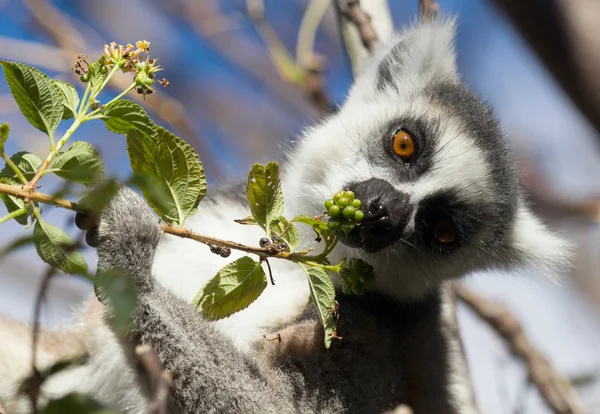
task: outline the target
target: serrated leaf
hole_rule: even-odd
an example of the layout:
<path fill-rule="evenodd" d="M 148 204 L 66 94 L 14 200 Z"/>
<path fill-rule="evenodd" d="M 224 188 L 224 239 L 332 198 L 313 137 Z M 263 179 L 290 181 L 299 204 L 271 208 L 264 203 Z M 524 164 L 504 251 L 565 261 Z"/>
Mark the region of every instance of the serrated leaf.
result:
<path fill-rule="evenodd" d="M 60 177 L 68 180 L 87 184 L 92 182 L 103 176 L 103 163 L 96 149 L 89 143 L 82 141 L 76 141 L 64 152 L 59 155 L 55 160 L 51 169 L 54 173 Z"/>
<path fill-rule="evenodd" d="M 132 130 L 136 130 L 152 138 L 156 136 L 156 126 L 148 116 L 145 110 L 138 104 L 130 100 L 117 100 L 106 105 L 102 112 L 102 118 L 109 130 L 115 133 L 122 134 L 126 134 Z"/>
<path fill-rule="evenodd" d="M 258 224 L 254 218 L 253 216 L 249 216 L 241 219 L 234 219 L 234 222 L 244 225 L 258 225 Z"/>
<path fill-rule="evenodd" d="M 104 66 L 105 56 L 101 56 L 98 60 L 89 65 L 88 70 L 89 81 L 90 89 L 90 96 L 95 97 L 102 87 L 107 74 L 106 70 L 104 74 L 102 70 Z"/>
<path fill-rule="evenodd" d="M 138 188 L 139 188 L 149 204 L 156 207 L 157 210 L 164 211 L 170 211 L 171 206 L 168 202 L 170 195 L 165 188 L 155 176 L 135 174 L 135 172 L 129 180 L 129 184 Z"/>
<path fill-rule="evenodd" d="M 4 153 L 4 145 L 8 138 L 10 130 L 8 123 L 4 123 L 0 125 L 0 153 Z"/>
<path fill-rule="evenodd" d="M 137 292 L 133 281 L 130 276 L 110 271 L 105 272 L 99 272 L 94 279 L 94 288 L 98 295 L 107 301 L 109 320 L 117 335 L 123 337 L 128 333 L 128 329 L 137 303 Z"/>
<path fill-rule="evenodd" d="M 12 195 L 0 194 L 0 198 L 4 204 L 8 212 L 8 213 L 12 213 L 25 207 L 25 202 L 21 199 Z M 26 225 L 28 222 L 28 215 L 24 214 L 13 218 L 21 225 Z M 19 185 L 15 182 L 11 182 L 10 180 L 0 178 L 0 182 L 7 184 L 14 185 Z"/>
<path fill-rule="evenodd" d="M 34 176 L 36 172 L 41 166 L 42 162 L 36 155 L 23 151 L 21 151 L 10 157 L 13 162 L 23 174 L 23 175 L 27 180 L 31 180 Z M 0 178 L 8 178 L 12 180 L 19 181 L 13 170 L 6 164 L 0 172 Z"/>
<path fill-rule="evenodd" d="M 266 166 L 259 164 L 254 164 L 248 175 L 247 192 L 247 196 L 252 214 L 256 220 L 265 230 L 269 238 L 271 231 L 271 227 L 283 214 L 284 205 L 279 174 L 279 165 L 275 162 L 270 162 Z"/>
<path fill-rule="evenodd" d="M 78 206 L 87 211 L 90 212 L 100 213 L 109 203 L 117 192 L 119 188 L 119 184 L 115 179 L 110 179 L 94 185 L 77 203 Z"/>
<path fill-rule="evenodd" d="M 36 222 L 33 233 L 36 250 L 44 262 L 65 272 L 70 274 L 77 273 L 87 274 L 88 267 L 81 253 L 74 249 L 75 244 L 74 240 L 61 229 L 46 222 L 38 219 Z"/>
<path fill-rule="evenodd" d="M 293 221 L 291 222 L 303 223 L 309 225 L 319 232 L 328 230 L 328 228 L 327 223 L 305 215 L 300 215 L 291 220 Z"/>
<path fill-rule="evenodd" d="M 210 320 L 222 319 L 246 308 L 257 299 L 267 286 L 267 281 L 265 273 L 260 263 L 255 261 L 249 257 L 245 256 L 231 263 L 220 269 L 216 276 L 207 282 L 196 295 L 192 303 L 203 312 L 204 317 Z"/>
<path fill-rule="evenodd" d="M 286 218 L 282 216 L 272 227 L 272 232 L 279 236 L 285 231 L 286 231 L 282 238 L 287 244 L 291 252 L 298 246 L 299 242 L 299 235 L 297 230 L 295 226 L 289 222 Z"/>
<path fill-rule="evenodd" d="M 73 392 L 61 398 L 50 400 L 44 409 L 42 414 L 115 414 L 116 412 L 102 406 L 101 404 L 90 397 L 81 393 Z"/>
<path fill-rule="evenodd" d="M 23 114 L 34 127 L 51 136 L 61 120 L 63 113 L 62 94 L 51 78 L 37 69 L 23 64 L 14 62 L 0 61 L 0 65 L 3 67 L 6 79 L 12 94 L 20 109 Z"/>
<path fill-rule="evenodd" d="M 336 323 L 335 316 L 333 311 L 337 305 L 335 299 L 335 290 L 332 282 L 327 272 L 321 268 L 313 267 L 307 267 L 301 266 L 307 274 L 310 291 L 312 300 L 316 307 L 325 331 L 325 336 L 324 340 L 326 348 L 329 348 L 332 340 L 337 335 L 336 330 Z"/>
<path fill-rule="evenodd" d="M 62 97 L 63 110 L 62 119 L 65 120 L 73 118 L 77 111 L 79 105 L 80 99 L 78 94 L 74 86 L 66 82 L 58 80 L 53 80 L 54 83 L 59 89 L 61 91 Z"/>
<path fill-rule="evenodd" d="M 127 134 L 127 148 L 132 168 L 135 174 L 153 177 L 168 196 L 160 206 L 153 202 L 150 193 L 143 191 L 144 196 L 151 206 L 161 218 L 170 224 L 176 224 L 182 227 L 186 218 L 194 214 L 200 201 L 206 194 L 206 180 L 203 167 L 197 154 L 190 145 L 163 128 L 158 127 L 156 141 L 134 129 Z"/>

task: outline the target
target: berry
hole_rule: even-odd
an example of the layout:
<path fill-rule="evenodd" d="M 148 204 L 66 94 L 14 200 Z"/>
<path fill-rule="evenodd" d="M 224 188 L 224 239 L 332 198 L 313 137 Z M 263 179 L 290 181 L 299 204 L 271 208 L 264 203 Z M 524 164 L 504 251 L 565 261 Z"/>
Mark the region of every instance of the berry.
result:
<path fill-rule="evenodd" d="M 89 75 L 87 74 L 82 74 L 80 77 L 80 81 L 86 83 L 89 81 Z"/>
<path fill-rule="evenodd" d="M 108 70 L 106 66 L 103 65 L 100 70 L 101 75 L 102 74 L 106 74 Z"/>
<path fill-rule="evenodd" d="M 351 203 L 350 205 L 354 207 L 355 209 L 359 209 L 360 208 L 362 204 L 360 200 L 358 199 L 354 199 Z"/>
<path fill-rule="evenodd" d="M 259 242 L 260 247 L 264 248 L 270 244 L 270 240 L 267 238 L 261 238 Z"/>
<path fill-rule="evenodd" d="M 344 207 L 345 207 L 349 204 L 350 200 L 347 197 L 343 196 L 341 197 L 340 197 L 338 201 L 338 205 L 343 208 Z"/>
<path fill-rule="evenodd" d="M 356 211 L 356 209 L 350 205 L 349 205 L 345 207 L 344 208 L 342 212 L 342 213 L 344 217 L 351 220 L 354 218 Z"/>
<path fill-rule="evenodd" d="M 336 202 L 336 204 L 339 200 L 341 195 L 340 196 L 340 192 L 339 192 L 335 194 L 333 198 L 334 202 Z"/>
<path fill-rule="evenodd" d="M 333 205 L 328 211 L 328 213 L 330 217 L 334 217 L 339 216 L 342 210 L 341 209 L 339 205 Z"/>
<path fill-rule="evenodd" d="M 226 247 L 224 247 L 220 249 L 219 255 L 224 258 L 225 258 L 229 257 L 231 253 L 231 249 Z"/>
<path fill-rule="evenodd" d="M 354 215 L 354 222 L 359 223 L 364 219 L 364 214 L 361 210 L 357 210 Z"/>
<path fill-rule="evenodd" d="M 330 220 L 328 224 L 329 229 L 332 230 L 337 230 L 339 227 L 340 229 L 340 222 L 336 220 Z"/>
<path fill-rule="evenodd" d="M 344 192 L 344 196 L 347 197 L 350 201 L 354 200 L 355 195 L 354 194 L 353 192 L 348 190 Z"/>
<path fill-rule="evenodd" d="M 328 199 L 324 204 L 325 208 L 328 210 L 334 205 L 335 201 L 332 199 Z"/>
<path fill-rule="evenodd" d="M 348 233 L 350 232 L 354 229 L 355 225 L 354 223 L 344 223 L 340 226 L 342 230 L 343 231 L 346 233 Z"/>

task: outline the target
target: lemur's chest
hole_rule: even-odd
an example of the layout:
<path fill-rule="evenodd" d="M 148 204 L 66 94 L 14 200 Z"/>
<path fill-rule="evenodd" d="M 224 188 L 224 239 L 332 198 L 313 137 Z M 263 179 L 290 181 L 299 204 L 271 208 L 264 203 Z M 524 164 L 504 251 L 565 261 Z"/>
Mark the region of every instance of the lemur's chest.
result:
<path fill-rule="evenodd" d="M 306 307 L 310 295 L 305 273 L 296 264 L 282 260 L 271 260 L 270 264 L 276 285 L 269 284 L 259 298 L 246 309 L 227 318 L 214 322 L 219 331 L 231 339 L 237 348 L 245 352 L 250 352 L 251 344 L 262 339 L 262 335 L 293 321 Z M 209 248 L 202 244 L 164 234 L 157 249 L 152 275 L 164 286 L 186 301 L 191 302 L 200 288 L 224 266 L 245 255 L 243 251 L 232 251 L 231 256 L 224 258 L 210 252 Z M 233 220 L 248 216 L 248 207 L 239 203 L 221 201 L 217 204 L 209 205 L 187 221 L 186 226 L 197 232 L 256 247 L 265 233 L 257 226 L 240 225 Z"/>
<path fill-rule="evenodd" d="M 281 331 L 281 341 L 265 341 L 257 347 L 258 359 L 270 366 L 302 375 L 307 390 L 326 392 L 356 413 L 383 412 L 403 403 L 411 406 L 418 413 L 453 413 L 449 390 L 450 376 L 449 369 L 451 356 L 441 326 L 440 306 L 436 296 L 417 304 L 399 305 L 388 301 L 379 295 L 369 294 L 364 297 L 346 296 L 339 294 L 340 316 L 338 323 L 338 332 L 342 339 L 334 342 L 329 350 L 324 349 L 322 325 L 311 314 Z"/>

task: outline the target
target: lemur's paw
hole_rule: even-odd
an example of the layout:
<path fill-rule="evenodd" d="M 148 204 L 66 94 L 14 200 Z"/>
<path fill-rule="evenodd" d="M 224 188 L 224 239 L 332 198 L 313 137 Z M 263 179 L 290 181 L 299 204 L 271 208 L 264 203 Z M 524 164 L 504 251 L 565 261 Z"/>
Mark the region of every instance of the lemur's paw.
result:
<path fill-rule="evenodd" d="M 101 244 L 113 244 L 117 243 L 124 246 L 128 244 L 142 241 L 155 247 L 160 236 L 160 230 L 157 220 L 151 213 L 145 202 L 132 190 L 123 185 L 118 191 L 107 206 L 101 213 L 99 217 L 93 213 L 77 213 L 75 219 L 77 227 L 86 231 L 86 243 L 93 247 L 97 247 Z"/>

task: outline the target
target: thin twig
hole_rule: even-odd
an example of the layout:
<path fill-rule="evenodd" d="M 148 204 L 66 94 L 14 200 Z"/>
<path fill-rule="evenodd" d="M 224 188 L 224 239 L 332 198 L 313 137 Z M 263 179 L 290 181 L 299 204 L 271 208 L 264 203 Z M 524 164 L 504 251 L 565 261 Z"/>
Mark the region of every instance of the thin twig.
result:
<path fill-rule="evenodd" d="M 168 410 L 168 398 L 172 382 L 172 378 L 170 373 L 163 369 L 160 359 L 154 350 L 148 345 L 140 345 L 135 348 L 135 353 L 138 364 L 139 372 L 144 378 L 149 387 L 150 395 L 147 411 L 148 414 L 167 414 Z"/>
<path fill-rule="evenodd" d="M 315 259 L 305 255 L 309 252 L 308 251 L 292 252 L 282 252 L 272 248 L 264 248 L 249 246 L 234 242 L 220 239 L 195 233 L 190 230 L 182 228 L 177 228 L 166 224 L 162 224 L 161 229 L 165 233 L 194 240 L 210 246 L 213 245 L 242 251 L 262 257 L 271 257 L 290 260 L 298 259 L 303 256 L 302 260 L 306 259 L 308 261 Z M 85 209 L 70 201 L 53 197 L 47 194 L 41 193 L 32 189 L 0 183 L 0 194 L 5 194 L 14 196 L 23 199 L 40 202 L 75 211 L 86 212 Z"/>
<path fill-rule="evenodd" d="M 439 10 L 439 4 L 434 0 L 419 0 L 419 7 L 421 19 L 425 22 L 431 21 L 435 19 L 438 14 Z"/>
<path fill-rule="evenodd" d="M 34 312 L 34 317 L 32 327 L 32 331 L 31 348 L 32 352 L 31 359 L 31 381 L 29 381 L 30 387 L 27 391 L 32 407 L 32 411 L 34 414 L 38 412 L 38 399 L 40 392 L 41 381 L 36 381 L 36 379 L 40 377 L 39 371 L 37 369 L 37 355 L 38 341 L 40 329 L 40 324 L 41 308 L 46 296 L 46 293 L 52 278 L 56 272 L 56 268 L 50 266 L 44 275 L 36 297 Z"/>
<path fill-rule="evenodd" d="M 534 0 L 492 0 L 496 5 L 504 11 L 560 85 L 579 109 L 594 126 L 596 130 L 600 131 L 600 64 L 600 59 L 596 52 L 600 47 L 600 5 L 595 1 L 556 0 L 545 2 Z"/>
<path fill-rule="evenodd" d="M 531 342 L 524 332 L 517 318 L 503 304 L 487 299 L 457 283 L 454 287 L 458 298 L 464 303 L 503 337 L 513 352 L 521 358 L 527 366 L 529 378 L 537 387 L 540 393 L 548 405 L 556 414 L 583 414 L 587 412 L 568 378 L 559 374 L 541 352 Z"/>
<path fill-rule="evenodd" d="M 358 30 L 362 43 L 369 51 L 373 51 L 378 41 L 378 37 L 372 25 L 370 16 L 361 8 L 359 0 L 338 0 L 341 4 L 341 9 L 345 16 L 355 25 Z"/>

